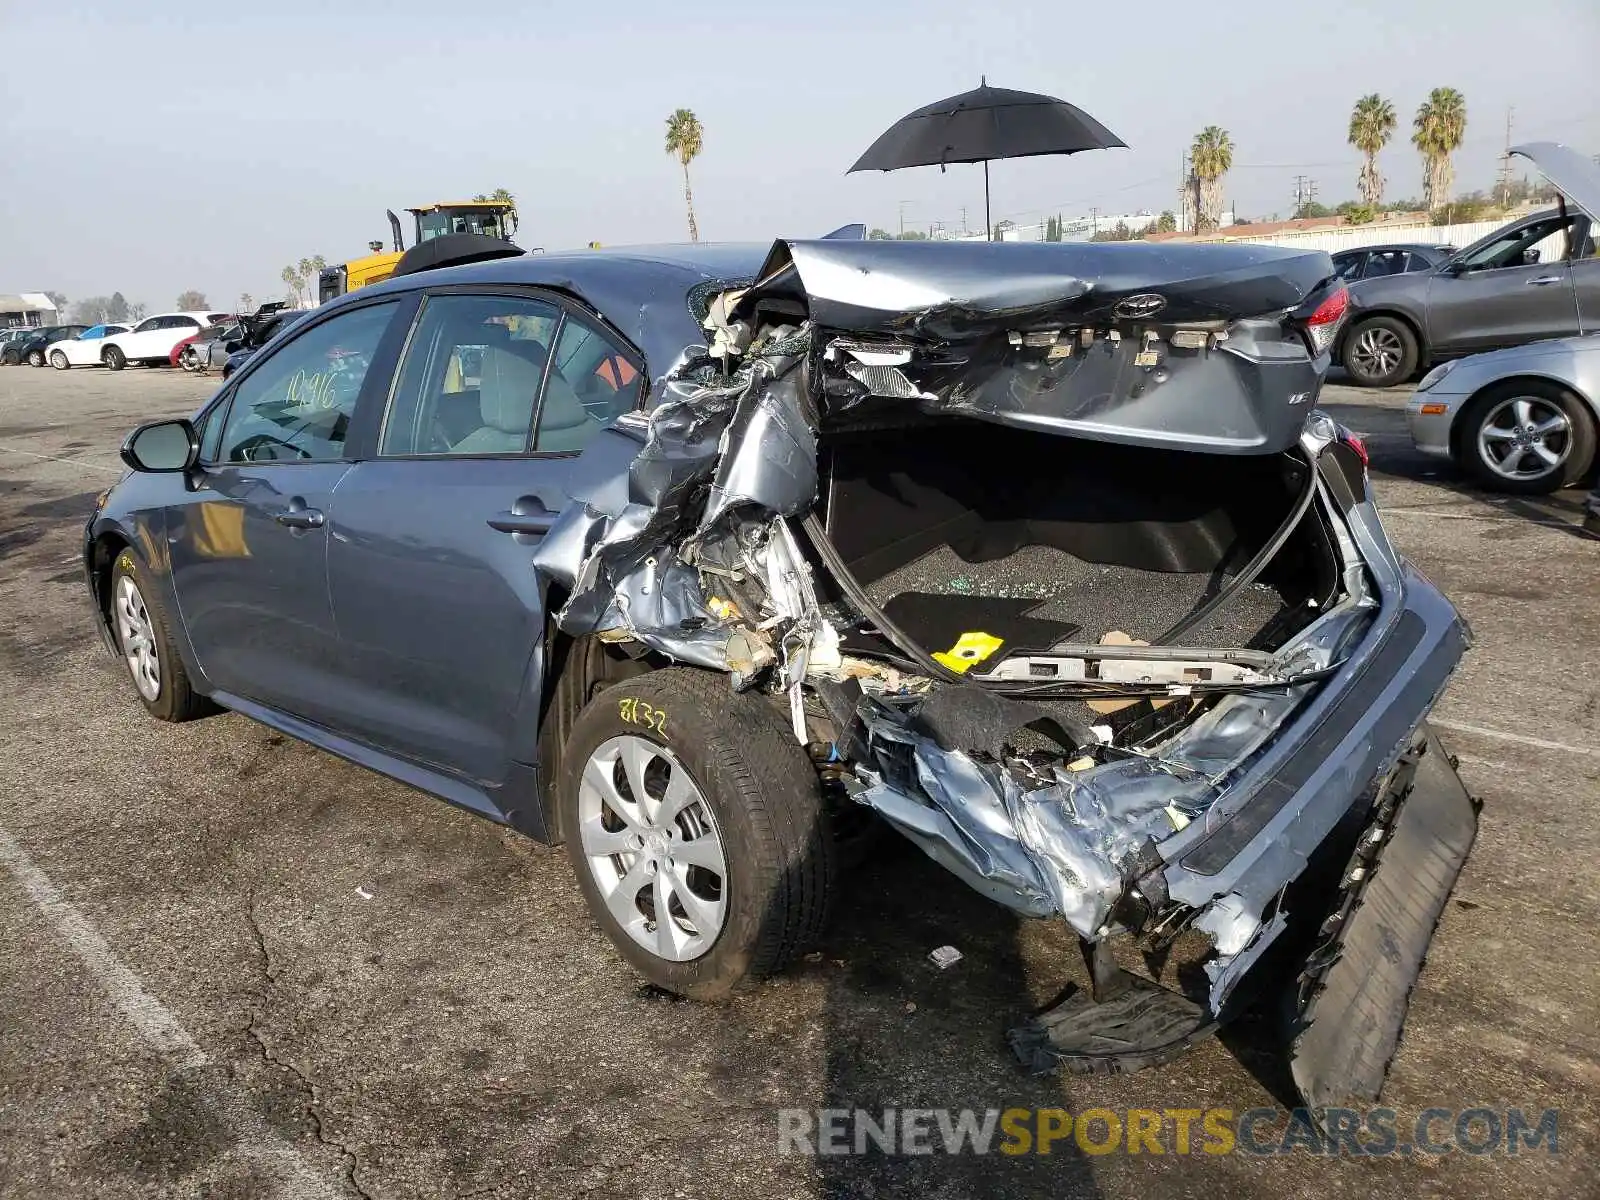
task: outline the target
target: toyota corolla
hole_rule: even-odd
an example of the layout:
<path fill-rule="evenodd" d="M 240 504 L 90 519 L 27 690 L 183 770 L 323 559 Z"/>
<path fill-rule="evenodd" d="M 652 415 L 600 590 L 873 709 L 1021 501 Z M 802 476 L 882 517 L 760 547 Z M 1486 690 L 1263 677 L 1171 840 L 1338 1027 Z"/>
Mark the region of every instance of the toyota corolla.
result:
<path fill-rule="evenodd" d="M 1476 827 L 1476 813 L 1425 718 L 1469 642 L 1455 609 L 1389 545 L 1373 507 L 1361 443 L 1315 408 L 1348 298 L 1326 254 L 1257 246 L 930 244 L 820 239 L 756 247 L 686 247 L 529 256 L 503 246 L 466 265 L 411 271 L 323 306 L 252 358 L 194 418 L 143 425 L 123 445 L 129 473 L 99 504 L 85 530 L 85 570 L 102 633 L 152 716 L 177 722 L 227 708 L 567 850 L 594 918 L 640 974 L 675 993 L 706 999 L 786 964 L 820 932 L 840 863 L 861 852 L 862 822 L 895 831 L 1000 906 L 1071 926 L 1086 954 L 1090 987 L 1010 1037 L 1030 1069 L 1126 1070 L 1177 1054 L 1264 991 L 1288 992 L 1294 1074 L 1310 1102 L 1377 1093 L 1398 1038 L 1408 993 Z"/>

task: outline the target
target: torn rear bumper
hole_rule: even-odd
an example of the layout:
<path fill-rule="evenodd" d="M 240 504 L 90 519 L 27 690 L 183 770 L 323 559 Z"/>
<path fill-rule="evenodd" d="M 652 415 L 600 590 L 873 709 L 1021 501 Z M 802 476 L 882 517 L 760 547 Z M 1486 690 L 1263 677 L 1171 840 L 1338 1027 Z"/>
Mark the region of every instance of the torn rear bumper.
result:
<path fill-rule="evenodd" d="M 1291 1046 L 1291 1071 L 1305 1104 L 1312 1107 L 1376 1101 L 1398 1044 L 1409 1001 L 1437 924 L 1477 833 L 1477 809 L 1436 737 L 1427 730 L 1394 770 L 1341 884 L 1340 901 L 1323 923 L 1322 940 L 1302 973 Z"/>

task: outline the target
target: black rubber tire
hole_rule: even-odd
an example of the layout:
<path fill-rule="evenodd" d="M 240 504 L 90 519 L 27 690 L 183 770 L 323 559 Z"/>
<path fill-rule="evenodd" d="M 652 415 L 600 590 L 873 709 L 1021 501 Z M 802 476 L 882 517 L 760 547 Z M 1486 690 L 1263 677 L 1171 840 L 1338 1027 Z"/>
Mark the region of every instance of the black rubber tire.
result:
<path fill-rule="evenodd" d="M 160 674 L 160 687 L 155 701 L 149 700 L 130 682 L 135 694 L 150 714 L 160 720 L 179 723 L 206 716 L 218 711 L 214 703 L 194 690 L 171 634 L 170 627 L 154 583 L 130 549 L 123 548 L 112 565 L 107 595 L 113 633 L 120 647 L 121 641 L 114 612 L 116 592 L 119 580 L 125 576 L 131 576 L 143 599 L 155 637 Z M 125 657 L 122 668 L 129 669 Z"/>
<path fill-rule="evenodd" d="M 121 371 L 128 363 L 125 355 L 117 346 L 107 346 L 102 353 L 102 358 L 107 368 L 113 371 Z"/>
<path fill-rule="evenodd" d="M 1397 386 L 1410 378 L 1416 370 L 1419 362 L 1419 348 L 1415 332 L 1403 321 L 1389 316 L 1374 316 L 1358 321 L 1346 336 L 1341 353 L 1342 364 L 1353 382 L 1359 386 L 1377 388 Z M 1394 333 L 1400 342 L 1401 350 L 1400 362 L 1386 374 L 1366 375 L 1351 359 L 1351 350 L 1363 331 L 1381 328 Z"/>
<path fill-rule="evenodd" d="M 814 943 L 826 922 L 834 881 L 833 849 L 815 770 L 778 708 L 763 696 L 732 693 L 725 675 L 671 667 L 616 684 L 597 695 L 581 712 L 563 749 L 557 797 L 568 854 L 590 912 L 626 960 L 651 983 L 668 992 L 706 1001 L 725 997 L 742 979 L 772 975 Z M 608 912 L 582 850 L 578 814 L 579 781 L 592 753 L 608 739 L 625 733 L 665 746 L 691 774 L 714 813 L 727 859 L 727 915 L 721 932 L 709 951 L 689 962 L 672 962 L 652 954 L 630 936 Z M 649 725 L 625 717 L 627 712 L 666 716 Z"/>
<path fill-rule="evenodd" d="M 64 371 L 70 369 L 70 364 L 63 351 L 57 350 L 51 353 L 49 361 L 51 365 L 54 369 Z"/>
<path fill-rule="evenodd" d="M 1508 380 L 1485 389 L 1463 407 L 1455 426 L 1454 448 L 1458 465 L 1486 487 L 1511 494 L 1530 495 L 1548 494 L 1578 482 L 1587 474 L 1595 459 L 1597 438 L 1595 421 L 1589 408 L 1579 398 L 1557 384 L 1543 380 Z M 1572 427 L 1571 443 L 1566 461 L 1549 475 L 1533 480 L 1511 480 L 1498 475 L 1483 461 L 1478 449 L 1478 433 L 1492 408 L 1510 395 L 1536 396 L 1562 409 Z"/>
<path fill-rule="evenodd" d="M 30 352 L 28 356 L 28 365 L 36 368 L 43 368 L 46 363 L 45 355 L 43 349 L 37 349 Z"/>

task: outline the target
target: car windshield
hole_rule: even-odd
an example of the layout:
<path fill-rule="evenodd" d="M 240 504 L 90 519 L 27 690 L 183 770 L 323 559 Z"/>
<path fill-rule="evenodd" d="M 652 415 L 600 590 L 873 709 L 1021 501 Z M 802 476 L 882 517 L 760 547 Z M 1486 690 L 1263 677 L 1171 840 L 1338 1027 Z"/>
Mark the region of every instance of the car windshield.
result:
<path fill-rule="evenodd" d="M 440 211 L 418 214 L 418 242 L 426 241 L 445 234 L 468 233 L 479 234 L 499 238 L 508 238 L 503 214 L 498 211 Z"/>

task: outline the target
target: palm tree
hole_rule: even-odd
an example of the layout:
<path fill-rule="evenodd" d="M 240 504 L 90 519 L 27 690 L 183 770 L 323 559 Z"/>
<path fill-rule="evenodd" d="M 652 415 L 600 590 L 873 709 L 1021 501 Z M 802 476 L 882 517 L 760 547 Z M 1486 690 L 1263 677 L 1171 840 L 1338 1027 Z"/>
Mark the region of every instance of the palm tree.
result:
<path fill-rule="evenodd" d="M 1375 209 L 1381 202 L 1384 180 L 1376 165 L 1376 156 L 1389 141 L 1396 127 L 1396 117 L 1393 105 L 1375 92 L 1359 98 L 1352 111 L 1348 132 L 1348 143 L 1363 153 L 1365 160 L 1358 177 L 1358 189 L 1365 204 Z"/>
<path fill-rule="evenodd" d="M 698 242 L 698 229 L 694 211 L 688 164 L 703 150 L 703 127 L 692 110 L 680 108 L 667 118 L 666 152 L 677 157 L 683 170 L 689 233 L 692 242 Z"/>
<path fill-rule="evenodd" d="M 1202 130 L 1195 138 L 1191 150 L 1191 166 L 1196 192 L 1197 229 L 1215 229 L 1220 221 L 1221 211 L 1222 179 L 1232 164 L 1233 147 L 1228 132 L 1214 124 Z"/>
<path fill-rule="evenodd" d="M 1425 170 L 1424 188 L 1425 200 L 1430 211 L 1440 208 L 1448 201 L 1454 179 L 1451 155 L 1462 143 L 1467 120 L 1465 102 L 1460 92 L 1452 88 L 1435 88 L 1417 111 L 1413 123 L 1413 143 L 1423 157 Z"/>
<path fill-rule="evenodd" d="M 241 293 L 239 300 L 240 305 L 239 312 L 246 313 L 253 311 L 255 305 L 253 297 L 249 292 Z"/>
<path fill-rule="evenodd" d="M 288 265 L 283 268 L 280 276 L 292 293 L 296 304 L 300 301 L 303 284 L 303 278 L 293 265 Z"/>

